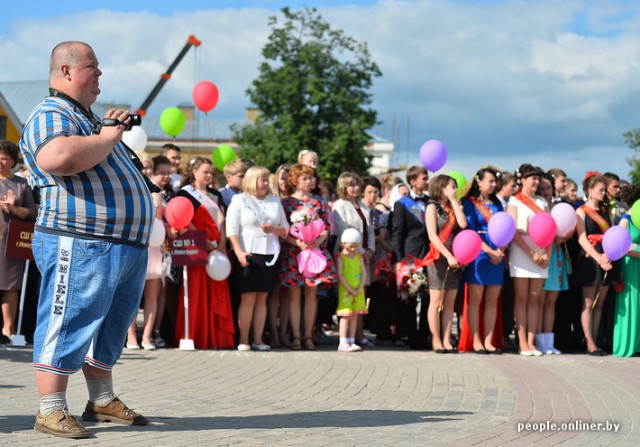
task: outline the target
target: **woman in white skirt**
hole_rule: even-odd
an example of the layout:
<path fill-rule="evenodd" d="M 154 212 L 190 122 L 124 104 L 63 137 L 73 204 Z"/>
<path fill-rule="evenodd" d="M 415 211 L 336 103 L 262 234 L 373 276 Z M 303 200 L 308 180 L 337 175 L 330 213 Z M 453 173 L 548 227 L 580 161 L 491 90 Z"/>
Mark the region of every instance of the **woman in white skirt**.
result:
<path fill-rule="evenodd" d="M 547 200 L 535 194 L 541 179 L 542 170 L 529 164 L 523 164 L 516 170 L 515 175 L 520 191 L 509 199 L 507 211 L 513 218 L 516 223 L 517 230 L 509 251 L 509 266 L 510 274 L 513 279 L 515 293 L 514 314 L 519 344 L 520 355 L 529 356 L 538 356 L 543 354 L 535 347 L 535 333 L 538 315 L 538 303 L 543 283 L 547 279 L 551 247 L 542 248 L 537 246 L 528 235 L 529 223 L 530 219 L 538 213 L 548 211 Z"/>

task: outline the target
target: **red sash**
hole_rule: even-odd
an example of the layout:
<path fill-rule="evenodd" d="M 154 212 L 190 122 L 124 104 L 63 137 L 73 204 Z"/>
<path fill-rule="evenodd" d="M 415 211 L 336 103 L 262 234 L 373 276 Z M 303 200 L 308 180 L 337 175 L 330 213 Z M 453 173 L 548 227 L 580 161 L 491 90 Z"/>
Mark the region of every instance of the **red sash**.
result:
<path fill-rule="evenodd" d="M 580 207 L 599 227 L 603 235 L 608 229 L 609 229 L 610 225 L 597 211 L 589 207 L 585 204 Z"/>
<path fill-rule="evenodd" d="M 587 215 L 597 224 L 601 231 L 601 234 L 595 234 L 587 235 L 587 238 L 594 248 L 598 242 L 602 242 L 604 234 L 610 227 L 609 223 L 595 210 L 589 207 L 585 204 L 580 207 L 583 211 Z"/>
<path fill-rule="evenodd" d="M 443 207 L 448 214 L 448 218 L 446 223 L 438 234 L 438 237 L 444 245 L 447 242 L 453 231 L 457 225 L 455 214 L 449 204 L 448 204 Z M 432 266 L 435 260 L 439 259 L 440 253 L 432 243 L 430 243 L 430 248 L 428 253 L 423 259 L 423 265 Z"/>
<path fill-rule="evenodd" d="M 493 214 L 491 210 L 485 205 L 481 201 L 474 197 L 469 197 L 470 200 L 478 210 L 485 220 L 488 223 L 490 219 Z"/>
<path fill-rule="evenodd" d="M 536 214 L 540 213 L 545 211 L 539 207 L 535 202 L 534 200 L 520 192 L 514 195 L 519 200 L 529 208 Z"/>

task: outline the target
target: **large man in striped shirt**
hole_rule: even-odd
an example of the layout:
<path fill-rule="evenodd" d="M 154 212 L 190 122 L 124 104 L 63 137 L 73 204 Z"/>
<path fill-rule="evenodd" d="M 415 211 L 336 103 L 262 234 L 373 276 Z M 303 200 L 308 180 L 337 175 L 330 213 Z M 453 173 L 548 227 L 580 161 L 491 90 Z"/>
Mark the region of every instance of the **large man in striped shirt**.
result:
<path fill-rule="evenodd" d="M 66 403 L 68 376 L 82 368 L 89 392 L 89 401 L 82 416 L 83 420 L 116 422 L 131 425 L 145 425 L 148 420 L 127 407 L 113 392 L 112 368 L 121 354 L 127 329 L 138 309 L 146 272 L 148 239 L 153 219 L 153 207 L 148 188 L 128 149 L 121 141 L 124 129 L 130 118 L 127 111 L 109 110 L 101 121 L 90 109 L 100 92 L 98 61 L 91 47 L 83 42 L 62 42 L 53 49 L 50 62 L 50 95 L 35 108 L 25 126 L 20 145 L 25 162 L 30 172 L 29 183 L 40 189 L 42 198 L 32 246 L 36 263 L 42 275 L 37 327 L 34 337 L 34 364 L 40 401 L 34 428 L 53 435 L 72 438 L 88 437 L 90 433 L 69 414 Z"/>

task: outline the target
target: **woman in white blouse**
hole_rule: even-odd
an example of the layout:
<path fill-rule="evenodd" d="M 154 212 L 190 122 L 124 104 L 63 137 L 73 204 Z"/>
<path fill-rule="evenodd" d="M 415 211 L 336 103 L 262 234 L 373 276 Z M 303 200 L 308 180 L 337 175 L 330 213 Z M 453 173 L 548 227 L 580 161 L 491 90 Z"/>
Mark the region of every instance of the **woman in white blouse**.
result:
<path fill-rule="evenodd" d="M 332 210 L 332 214 L 334 222 L 333 232 L 339 240 L 343 231 L 348 228 L 356 228 L 363 236 L 363 242 L 362 246 L 364 250 L 363 256 L 367 265 L 375 252 L 375 237 L 374 228 L 371 222 L 370 215 L 370 211 L 360 199 L 360 179 L 355 173 L 345 172 L 340 175 L 337 182 L 337 191 L 339 199 L 334 202 Z"/>
<path fill-rule="evenodd" d="M 371 219 L 371 211 L 360 198 L 360 179 L 354 172 L 343 172 L 337 180 L 337 192 L 339 199 L 334 202 L 332 212 L 334 225 L 332 230 L 339 241 L 343 232 L 348 228 L 355 228 L 363 235 L 362 244 L 362 257 L 369 273 L 366 277 L 366 286 L 370 286 L 372 277 L 370 265 L 375 253 L 375 238 L 374 225 Z M 359 314 L 356 335 L 358 344 L 370 348 L 374 344 L 363 335 L 363 317 Z M 335 253 L 339 244 L 336 245 Z"/>
<path fill-rule="evenodd" d="M 278 270 L 276 262 L 280 253 L 280 238 L 287 237 L 289 225 L 279 198 L 271 193 L 269 185 L 269 170 L 260 166 L 253 166 L 246 172 L 243 184 L 243 193 L 234 195 L 227 211 L 226 228 L 228 238 L 236 255 L 239 265 L 235 266 L 238 272 L 241 301 L 238 313 L 240 336 L 238 350 L 247 351 L 252 348 L 261 351 L 267 351 L 271 348 L 263 342 L 262 338 L 266 317 L 266 296 L 273 290 Z M 253 343 L 249 346 L 249 335 L 253 327 Z"/>

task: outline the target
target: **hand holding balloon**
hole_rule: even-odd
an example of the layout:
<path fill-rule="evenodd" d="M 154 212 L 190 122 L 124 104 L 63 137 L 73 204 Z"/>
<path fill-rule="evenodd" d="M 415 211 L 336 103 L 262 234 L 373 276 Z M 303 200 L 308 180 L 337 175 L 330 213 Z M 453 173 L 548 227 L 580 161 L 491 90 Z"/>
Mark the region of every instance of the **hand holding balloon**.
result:
<path fill-rule="evenodd" d="M 181 230 L 187 227 L 193 218 L 194 212 L 194 207 L 190 200 L 185 197 L 178 196 L 172 199 L 168 204 L 165 210 L 165 218 L 170 225 L 177 230 Z"/>
<path fill-rule="evenodd" d="M 607 230 L 603 236 L 602 245 L 604 253 L 601 257 L 599 264 L 603 267 L 610 261 L 615 261 L 622 258 L 629 250 L 631 246 L 631 235 L 627 228 L 619 225 L 614 225 Z"/>
<path fill-rule="evenodd" d="M 468 264 L 475 260 L 479 254 L 481 250 L 482 241 L 479 235 L 474 230 L 466 229 L 457 234 L 453 240 L 452 247 L 453 254 L 458 263 L 462 265 Z"/>

